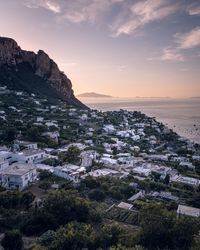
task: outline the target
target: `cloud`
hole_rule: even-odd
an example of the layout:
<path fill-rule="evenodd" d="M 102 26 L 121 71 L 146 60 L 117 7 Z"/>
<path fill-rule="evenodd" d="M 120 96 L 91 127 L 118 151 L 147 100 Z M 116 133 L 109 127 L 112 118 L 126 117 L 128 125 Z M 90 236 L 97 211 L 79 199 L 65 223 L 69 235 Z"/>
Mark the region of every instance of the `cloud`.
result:
<path fill-rule="evenodd" d="M 188 6 L 187 11 L 189 14 L 190 15 L 200 15 L 200 3 L 199 5 L 195 4 L 191 4 L 193 5 Z"/>
<path fill-rule="evenodd" d="M 44 8 L 48 10 L 58 14 L 59 20 L 66 20 L 73 23 L 89 22 L 93 23 L 97 18 L 100 14 L 104 14 L 110 10 L 114 5 L 118 4 L 120 10 L 115 10 L 115 15 L 111 15 L 111 19 L 113 19 L 110 26 L 115 36 L 119 36 L 121 34 L 128 34 L 135 33 L 138 29 L 151 22 L 162 19 L 176 12 L 179 8 L 177 1 L 171 0 L 138 0 L 133 3 L 133 1 L 127 0 L 73 0 L 75 1 L 67 0 L 24 0 L 27 7 L 32 8 Z"/>
<path fill-rule="evenodd" d="M 173 47 L 171 46 L 163 49 L 160 55 L 159 59 L 165 61 L 185 61 L 185 57 L 183 56 L 183 52 L 186 50 L 194 48 L 200 46 L 200 27 L 197 27 L 188 32 L 182 33 L 178 33 L 174 35 L 174 45 Z"/>
<path fill-rule="evenodd" d="M 61 21 L 65 21 L 73 23 L 78 23 L 85 22 L 94 23 L 101 14 L 111 13 L 109 20 L 110 20 L 109 26 L 111 30 L 114 37 L 117 37 L 123 34 L 131 34 L 138 35 L 144 26 L 150 23 L 161 20 L 181 10 L 187 11 L 191 15 L 195 15 L 199 12 L 200 6 L 192 5 L 186 6 L 180 4 L 180 1 L 176 0 L 107 0 L 41 0 L 23 0 L 28 8 L 44 8 L 56 14 L 57 20 Z M 188 36 L 187 39 L 193 40 L 194 44 L 196 38 L 193 37 L 198 35 L 199 30 L 198 29 L 189 34 L 184 34 Z M 182 45 L 185 38 L 178 34 L 176 38 Z M 111 10 L 116 6 L 118 6 L 113 14 Z"/>
<path fill-rule="evenodd" d="M 169 48 L 164 48 L 161 54 L 160 59 L 160 60 L 165 61 L 176 61 L 181 62 L 185 61 L 185 58 L 184 57 L 177 49 L 168 47 Z"/>
<path fill-rule="evenodd" d="M 177 43 L 179 48 L 182 49 L 188 49 L 193 48 L 199 46 L 200 46 L 200 26 L 198 27 L 197 27 L 188 32 L 184 33 L 179 33 L 175 35 L 176 43 Z"/>
<path fill-rule="evenodd" d="M 105 12 L 113 5 L 117 3 L 123 2 L 123 0 L 73 0 L 75 1 L 69 0 L 26 0 L 25 5 L 29 8 L 39 8 L 39 7 L 47 9 L 55 13 L 60 13 L 59 18 L 59 20 L 66 20 L 73 23 L 78 23 L 87 21 L 88 22 L 94 22 L 99 14 L 103 12 Z"/>
<path fill-rule="evenodd" d="M 129 34 L 134 33 L 147 24 L 153 22 L 153 21 L 157 21 L 167 17 L 175 13 L 180 8 L 179 4 L 175 1 L 157 0 L 143 0 L 135 3 L 131 5 L 126 4 L 124 7 L 123 13 L 122 13 L 111 27 L 114 33 L 114 36 L 118 36 L 122 34 Z"/>
<path fill-rule="evenodd" d="M 123 0 L 78 0 L 76 1 L 72 1 L 68 7 L 69 8 L 65 8 L 63 16 L 61 18 L 69 21 L 75 23 L 79 23 L 85 21 L 90 22 L 94 22 L 99 14 L 102 13 L 103 13 L 110 9 L 110 7 L 117 3 L 123 2 Z"/>
<path fill-rule="evenodd" d="M 31 8 L 37 8 L 41 7 L 46 9 L 55 13 L 60 13 L 61 11 L 61 7 L 58 3 L 58 0 L 57 2 L 52 0 L 26 0 L 25 5 L 26 7 Z"/>

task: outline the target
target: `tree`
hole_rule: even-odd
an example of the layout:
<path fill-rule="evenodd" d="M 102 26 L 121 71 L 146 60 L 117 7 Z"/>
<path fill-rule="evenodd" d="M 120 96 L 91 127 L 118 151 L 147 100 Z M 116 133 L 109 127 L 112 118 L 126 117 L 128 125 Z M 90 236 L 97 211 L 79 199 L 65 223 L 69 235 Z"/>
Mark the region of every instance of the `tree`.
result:
<path fill-rule="evenodd" d="M 55 231 L 51 230 L 49 230 L 47 231 L 39 237 L 38 242 L 40 245 L 47 247 L 51 245 L 54 239 L 56 234 Z"/>
<path fill-rule="evenodd" d="M 44 202 L 44 207 L 43 207 L 45 211 L 53 216 L 56 220 L 58 225 L 65 225 L 65 224 L 74 220 L 78 221 L 83 222 L 87 221 L 89 214 L 89 208 L 86 201 L 78 197 L 77 198 L 77 193 L 71 190 L 56 190 L 54 191 L 53 191 L 49 194 Z"/>
<path fill-rule="evenodd" d="M 164 183 L 167 185 L 169 185 L 170 180 L 170 176 L 171 175 L 167 174 L 164 180 Z"/>
<path fill-rule="evenodd" d="M 23 193 L 21 199 L 21 204 L 22 204 L 28 209 L 29 208 L 31 203 L 34 201 L 35 197 L 35 195 L 30 191 Z"/>
<path fill-rule="evenodd" d="M 104 192 L 98 189 L 94 189 L 90 191 L 89 194 L 89 198 L 93 200 L 99 201 L 103 201 L 105 199 L 105 195 Z"/>
<path fill-rule="evenodd" d="M 38 128 L 36 127 L 32 127 L 28 130 L 27 131 L 27 135 L 28 139 L 30 139 L 32 141 L 39 141 L 41 138 L 41 136 Z"/>
<path fill-rule="evenodd" d="M 181 249 L 185 250 L 190 249 L 191 246 L 194 241 L 194 235 L 197 234 L 198 234 L 199 228 L 199 227 L 196 220 L 195 219 L 184 217 L 186 218 L 181 218 L 177 220 L 173 227 L 173 231 L 172 231 L 174 238 L 174 245 L 176 249 Z"/>
<path fill-rule="evenodd" d="M 54 175 L 50 172 L 46 170 L 40 170 L 39 177 L 39 178 L 41 181 L 47 179 L 51 179 L 53 176 Z"/>
<path fill-rule="evenodd" d="M 52 166 L 54 166 L 54 167 L 59 165 L 59 161 L 57 159 L 53 158 L 49 158 L 45 160 L 41 163 Z"/>
<path fill-rule="evenodd" d="M 197 208 L 200 208 L 200 193 L 198 192 L 196 193 L 189 199 L 188 203 L 193 206 Z"/>
<path fill-rule="evenodd" d="M 140 243 L 145 247 L 150 250 L 159 249 L 163 249 L 167 248 L 171 249 L 173 245 L 173 238 L 172 229 L 174 222 L 173 218 L 170 215 L 162 206 L 155 204 L 150 204 L 141 210 L 140 215 L 140 222 L 141 227 L 140 236 Z"/>
<path fill-rule="evenodd" d="M 96 188 L 100 186 L 99 182 L 95 179 L 90 176 L 87 177 L 81 181 L 81 186 L 84 186 L 90 189 Z"/>
<path fill-rule="evenodd" d="M 101 228 L 100 239 L 100 246 L 106 249 L 111 246 L 117 245 L 118 241 L 119 241 L 119 237 L 122 232 L 122 228 L 117 225 L 113 224 L 106 224 Z"/>
<path fill-rule="evenodd" d="M 15 140 L 17 131 L 13 128 L 7 128 L 4 133 L 4 141 L 5 141 L 9 143 L 11 143 Z"/>
<path fill-rule="evenodd" d="M 70 163 L 74 164 L 78 162 L 79 160 L 80 151 L 79 148 L 75 147 L 76 146 L 73 146 L 69 147 L 69 148 L 67 152 L 63 152 L 59 154 L 59 159 L 61 162 L 62 163 Z"/>
<path fill-rule="evenodd" d="M 21 234 L 18 230 L 12 230 L 14 231 L 9 231 L 5 233 L 4 237 L 1 242 L 2 245 L 5 250 L 21 250 L 23 247 L 22 235 Z"/>
<path fill-rule="evenodd" d="M 65 227 L 61 227 L 61 228 L 57 230 L 56 235 L 53 242 L 52 243 L 50 247 L 49 245 L 49 250 L 64 250 L 69 249 L 74 250 L 83 249 L 87 249 L 91 250 L 96 249 L 94 246 L 95 241 L 95 237 L 94 230 L 91 225 L 87 224 L 83 224 L 75 222 L 76 223 L 70 223 Z"/>
<path fill-rule="evenodd" d="M 39 184 L 39 188 L 40 188 L 46 191 L 51 187 L 51 182 L 49 180 L 45 180 L 43 181 Z"/>
<path fill-rule="evenodd" d="M 21 222 L 21 226 L 20 230 L 26 235 L 29 236 L 36 235 L 40 235 L 48 230 L 53 230 L 55 229 L 57 225 L 56 220 L 52 215 L 45 211 L 40 209 L 39 209 L 35 211 L 31 211 L 23 217 Z"/>

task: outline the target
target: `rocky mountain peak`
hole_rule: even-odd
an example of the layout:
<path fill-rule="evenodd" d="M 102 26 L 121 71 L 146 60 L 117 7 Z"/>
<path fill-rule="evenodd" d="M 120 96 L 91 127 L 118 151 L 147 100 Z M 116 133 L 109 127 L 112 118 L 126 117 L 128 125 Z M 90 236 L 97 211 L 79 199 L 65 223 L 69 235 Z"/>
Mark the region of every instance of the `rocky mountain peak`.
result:
<path fill-rule="evenodd" d="M 10 67 L 16 71 L 18 71 L 18 69 L 21 65 L 25 65 L 27 67 L 27 71 L 31 72 L 35 76 L 40 77 L 43 81 L 47 82 L 52 89 L 54 89 L 57 94 L 61 99 L 83 106 L 85 106 L 74 97 L 71 81 L 68 78 L 64 73 L 60 71 L 56 63 L 42 50 L 40 50 L 36 53 L 30 51 L 22 50 L 18 45 L 16 41 L 10 38 L 0 37 L 0 67 L 4 67 L 4 71 L 6 67 Z M 27 88 L 28 90 L 28 85 Z"/>
<path fill-rule="evenodd" d="M 21 49 L 20 48 L 16 42 L 16 41 L 10 38 L 0 37 L 0 65 L 5 63 L 10 64 L 16 64 L 16 59 L 20 57 L 20 53 Z"/>

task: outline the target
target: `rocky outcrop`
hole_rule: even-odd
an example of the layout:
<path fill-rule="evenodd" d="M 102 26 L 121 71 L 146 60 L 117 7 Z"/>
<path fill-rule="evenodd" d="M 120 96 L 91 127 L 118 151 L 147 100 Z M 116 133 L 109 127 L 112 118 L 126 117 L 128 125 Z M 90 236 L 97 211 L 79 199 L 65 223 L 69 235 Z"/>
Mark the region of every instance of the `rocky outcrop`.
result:
<path fill-rule="evenodd" d="M 6 65 L 9 67 L 15 68 L 17 69 L 20 64 L 27 64 L 33 73 L 35 75 L 41 78 L 45 81 L 48 82 L 51 88 L 55 90 L 61 99 L 65 100 L 69 103 L 76 104 L 80 106 L 84 106 L 80 101 L 75 98 L 72 87 L 72 83 L 64 73 L 60 71 L 56 63 L 43 51 L 39 50 L 37 54 L 33 52 L 29 51 L 22 50 L 18 45 L 15 40 L 10 38 L 0 37 L 0 68 Z"/>

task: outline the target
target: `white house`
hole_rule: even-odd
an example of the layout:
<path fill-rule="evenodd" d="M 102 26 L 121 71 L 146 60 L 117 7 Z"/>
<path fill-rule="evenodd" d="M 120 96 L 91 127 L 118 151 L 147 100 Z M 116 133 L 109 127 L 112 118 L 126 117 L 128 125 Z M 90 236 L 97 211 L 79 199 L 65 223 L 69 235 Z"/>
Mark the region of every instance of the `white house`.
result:
<path fill-rule="evenodd" d="M 20 162 L 29 163 L 33 163 L 42 161 L 45 157 L 46 159 L 46 154 L 44 150 L 36 149 L 37 150 L 33 149 L 27 149 L 29 150 L 24 150 L 16 154 L 15 155 L 16 161 Z"/>
<path fill-rule="evenodd" d="M 14 163 L 5 169 L 0 171 L 0 185 L 6 188 L 7 189 L 17 189 L 22 190 L 32 182 L 36 180 L 37 176 L 37 173 L 35 165 L 29 164 Z"/>
<path fill-rule="evenodd" d="M 137 175 L 146 177 L 150 175 L 151 173 L 151 169 L 145 167 L 139 166 L 141 167 L 136 167 L 132 169 L 132 171 L 134 174 L 138 174 Z"/>
<path fill-rule="evenodd" d="M 186 167 L 191 170 L 195 170 L 195 166 L 190 162 L 183 162 L 185 161 L 181 162 L 180 161 L 179 165 L 185 167 Z"/>
<path fill-rule="evenodd" d="M 192 177 L 189 177 L 180 175 L 177 175 L 173 176 L 170 180 L 171 182 L 175 182 L 184 184 L 195 187 L 196 189 L 199 186 L 200 182 L 200 180 Z"/>
<path fill-rule="evenodd" d="M 111 169 L 102 168 L 104 169 L 99 169 L 89 172 L 87 175 L 91 176 L 95 178 L 106 176 L 119 176 L 120 174 L 119 172 Z"/>
<path fill-rule="evenodd" d="M 200 209 L 198 208 L 191 207 L 189 206 L 181 205 L 179 204 L 177 211 L 177 215 L 178 217 L 183 216 L 199 217 L 200 217 Z"/>
<path fill-rule="evenodd" d="M 103 129 L 106 133 L 111 134 L 116 132 L 116 130 L 112 124 L 107 124 L 109 125 L 104 125 Z"/>
<path fill-rule="evenodd" d="M 83 115 L 79 118 L 83 121 L 89 120 L 88 119 L 88 118 L 87 114 L 81 114 Z"/>
<path fill-rule="evenodd" d="M 55 132 L 46 132 L 42 134 L 43 136 L 48 137 L 53 140 L 57 142 L 58 142 L 58 138 L 60 137 L 60 133 L 57 131 L 53 131 Z"/>
<path fill-rule="evenodd" d="M 6 160 L 1 160 L 0 158 L 0 171 L 8 167 L 9 166 L 9 162 Z"/>
<path fill-rule="evenodd" d="M 81 176 L 83 176 L 85 174 L 86 170 L 84 167 L 77 166 L 75 165 L 69 164 L 65 166 L 59 166 L 54 168 L 54 174 L 57 176 L 61 177 L 70 181 L 74 181 L 72 182 L 77 183 L 80 181 Z"/>
<path fill-rule="evenodd" d="M 120 202 L 117 207 L 124 209 L 126 209 L 131 210 L 133 207 L 133 205 L 125 202 Z"/>
<path fill-rule="evenodd" d="M 149 159 L 153 161 L 168 161 L 168 155 L 149 155 L 148 158 Z"/>
<path fill-rule="evenodd" d="M 95 151 L 89 150 L 87 151 L 83 151 L 81 154 L 81 166 L 86 167 L 91 167 L 93 163 L 94 159 L 95 161 L 98 155 L 99 154 Z"/>
<path fill-rule="evenodd" d="M 114 166 L 118 165 L 117 164 L 117 161 L 118 160 L 107 157 L 103 157 L 102 156 L 101 161 L 104 165 L 109 167 Z"/>
<path fill-rule="evenodd" d="M 35 149 L 35 151 L 38 147 L 36 142 L 21 141 L 17 140 L 15 142 L 15 147 L 20 147 L 18 148 L 22 147 L 28 149 Z"/>
<path fill-rule="evenodd" d="M 48 121 L 44 124 L 48 127 L 54 126 L 58 128 L 58 126 L 57 121 Z"/>
<path fill-rule="evenodd" d="M 1 150 L 0 153 L 0 165 L 3 166 L 5 165 L 3 164 L 12 163 L 13 155 L 13 153 L 9 151 L 3 150 Z M 1 170 L 1 166 L 0 168 Z"/>
<path fill-rule="evenodd" d="M 44 118 L 42 117 L 37 117 L 36 121 L 39 122 L 43 122 L 44 120 Z"/>
<path fill-rule="evenodd" d="M 200 156 L 196 155 L 191 157 L 193 158 L 191 159 L 198 161 L 200 161 Z"/>

